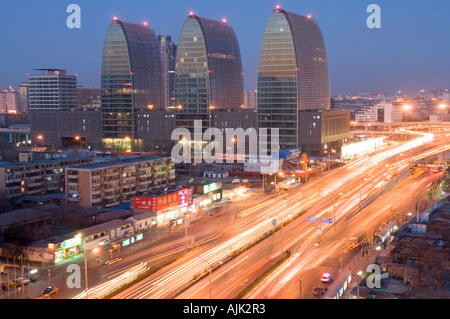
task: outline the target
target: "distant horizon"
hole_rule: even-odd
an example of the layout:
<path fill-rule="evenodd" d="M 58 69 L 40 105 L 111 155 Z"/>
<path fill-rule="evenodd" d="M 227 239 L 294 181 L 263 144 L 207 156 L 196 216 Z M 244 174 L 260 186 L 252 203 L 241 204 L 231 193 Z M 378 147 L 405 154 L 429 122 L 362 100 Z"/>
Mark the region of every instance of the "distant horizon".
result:
<path fill-rule="evenodd" d="M 262 35 L 267 21 L 276 5 L 280 4 L 283 9 L 303 15 L 311 14 L 320 25 L 326 45 L 332 95 L 356 94 L 364 92 L 394 93 L 400 91 L 410 94 L 422 90 L 427 91 L 450 88 L 450 41 L 446 41 L 450 24 L 447 14 L 450 3 L 428 3 L 424 1 L 397 1 L 379 0 L 375 1 L 381 8 L 381 29 L 369 29 L 366 25 L 368 1 L 352 0 L 337 4 L 331 0 L 304 1 L 300 4 L 296 0 L 268 1 L 247 1 L 243 3 L 233 0 L 222 3 L 205 2 L 200 0 L 183 1 L 173 0 L 162 2 L 148 2 L 130 1 L 125 4 L 119 1 L 96 1 L 78 0 L 74 2 L 81 7 L 81 29 L 69 29 L 66 25 L 67 14 L 66 7 L 73 2 L 52 0 L 41 2 L 24 0 L 4 3 L 1 14 L 0 25 L 5 32 L 3 42 L 6 46 L 0 66 L 0 89 L 12 87 L 17 89 L 20 84 L 28 81 L 27 74 L 33 74 L 34 69 L 45 68 L 59 68 L 67 70 L 68 74 L 78 74 L 78 84 L 86 88 L 100 88 L 101 59 L 104 37 L 113 17 L 117 15 L 120 20 L 138 23 L 148 22 L 157 35 L 170 35 L 177 45 L 179 33 L 189 11 L 204 17 L 219 20 L 226 17 L 236 33 L 239 42 L 244 70 L 244 86 L 247 91 L 257 90 L 257 72 Z"/>

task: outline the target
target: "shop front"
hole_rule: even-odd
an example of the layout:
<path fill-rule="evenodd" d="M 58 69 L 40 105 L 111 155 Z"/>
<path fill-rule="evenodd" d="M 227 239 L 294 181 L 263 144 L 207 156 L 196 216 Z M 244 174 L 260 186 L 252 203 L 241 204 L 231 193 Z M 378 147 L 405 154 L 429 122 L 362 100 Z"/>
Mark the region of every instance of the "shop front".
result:
<path fill-rule="evenodd" d="M 81 251 L 80 252 L 81 238 L 79 237 L 75 237 L 63 241 L 59 243 L 48 243 L 48 251 L 53 254 L 53 259 L 55 264 L 62 261 L 70 258 L 74 256 L 79 255 Z"/>

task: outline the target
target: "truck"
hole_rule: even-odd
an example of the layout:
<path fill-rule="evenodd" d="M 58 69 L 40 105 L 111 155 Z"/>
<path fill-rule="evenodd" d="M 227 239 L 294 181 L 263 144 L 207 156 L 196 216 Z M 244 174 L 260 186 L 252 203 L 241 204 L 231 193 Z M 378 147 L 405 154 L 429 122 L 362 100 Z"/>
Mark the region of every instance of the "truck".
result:
<path fill-rule="evenodd" d="M 369 240 L 368 239 L 367 233 L 366 231 L 362 231 L 355 236 L 349 238 L 349 239 L 344 246 L 343 250 L 344 252 L 352 250 L 356 248 L 360 245 Z"/>

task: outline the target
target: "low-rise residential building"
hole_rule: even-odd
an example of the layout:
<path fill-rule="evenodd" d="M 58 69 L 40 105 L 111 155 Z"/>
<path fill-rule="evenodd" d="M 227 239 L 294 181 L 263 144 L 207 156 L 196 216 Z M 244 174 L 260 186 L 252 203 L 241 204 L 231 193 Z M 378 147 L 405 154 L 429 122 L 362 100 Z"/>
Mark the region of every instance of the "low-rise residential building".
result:
<path fill-rule="evenodd" d="M 145 195 L 162 188 L 175 184 L 175 172 L 174 163 L 170 157 L 146 156 L 138 156 L 119 160 L 107 161 L 69 168 L 66 172 L 66 190 L 65 197 L 68 202 L 74 202 L 83 207 L 95 206 L 96 207 L 107 208 L 130 202 L 134 196 Z"/>
<path fill-rule="evenodd" d="M 19 161 L 13 162 L 0 162 L 0 201 L 10 201 L 18 199 L 25 196 L 41 195 L 55 193 L 63 193 L 65 185 L 64 179 L 65 169 L 69 166 L 75 166 L 92 163 L 95 156 L 95 152 L 83 152 L 62 152 L 43 155 L 36 153 L 23 153 L 19 154 Z"/>
<path fill-rule="evenodd" d="M 74 234 L 74 238 L 80 237 L 81 250 L 86 252 L 91 250 L 100 246 L 104 246 L 120 241 L 124 237 L 134 234 L 133 226 L 132 222 L 118 219 L 103 223 L 90 227 L 80 230 Z"/>
<path fill-rule="evenodd" d="M 132 222 L 134 231 L 135 233 L 139 233 L 147 231 L 147 230 L 156 225 L 156 212 L 152 211 L 134 215 L 128 218 L 127 221 L 128 221 Z"/>

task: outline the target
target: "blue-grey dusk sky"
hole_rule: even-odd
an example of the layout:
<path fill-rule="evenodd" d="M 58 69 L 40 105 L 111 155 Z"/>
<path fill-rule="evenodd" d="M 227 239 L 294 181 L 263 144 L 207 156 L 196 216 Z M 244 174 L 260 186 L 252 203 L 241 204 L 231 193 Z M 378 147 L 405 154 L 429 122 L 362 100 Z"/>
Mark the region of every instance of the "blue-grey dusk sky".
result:
<path fill-rule="evenodd" d="M 324 35 L 329 63 L 331 90 L 333 94 L 381 91 L 385 92 L 426 90 L 450 88 L 450 18 L 450 0 L 339 0 L 187 0 L 69 0 L 16 0 L 2 2 L 0 9 L 0 88 L 15 87 L 27 79 L 27 73 L 33 73 L 35 68 L 65 68 L 71 74 L 78 74 L 78 83 L 86 87 L 99 88 L 103 39 L 113 16 L 125 21 L 140 23 L 147 21 L 157 34 L 171 35 L 177 43 L 180 30 L 190 10 L 200 16 L 216 19 L 226 18 L 233 27 L 239 40 L 244 69 L 246 89 L 256 89 L 259 51 L 265 23 L 278 3 L 284 9 L 303 15 L 311 14 L 318 22 Z M 70 29 L 66 26 L 67 6 L 73 3 L 81 6 L 81 29 Z M 372 3 L 378 4 L 381 8 L 381 29 L 369 29 L 365 23 L 370 13 L 366 13 L 367 6 Z"/>

